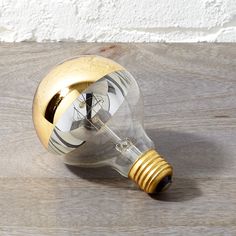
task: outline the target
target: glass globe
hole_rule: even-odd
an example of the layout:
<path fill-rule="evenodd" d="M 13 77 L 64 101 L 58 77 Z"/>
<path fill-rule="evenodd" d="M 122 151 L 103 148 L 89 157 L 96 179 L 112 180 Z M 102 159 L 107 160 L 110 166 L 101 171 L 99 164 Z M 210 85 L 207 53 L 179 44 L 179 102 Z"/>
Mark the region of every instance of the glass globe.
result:
<path fill-rule="evenodd" d="M 137 183 L 141 189 L 148 193 L 152 193 L 160 191 L 166 188 L 170 185 L 173 171 L 171 166 L 155 151 L 153 143 L 144 131 L 143 124 L 143 109 L 141 93 L 137 83 L 132 75 L 120 65 L 109 59 L 94 55 L 86 55 L 70 59 L 58 65 L 50 71 L 40 83 L 34 97 L 33 108 L 33 119 L 36 131 L 42 143 L 49 151 L 61 156 L 66 164 L 84 167 L 91 167 L 110 166 L 122 175 L 131 179 Z"/>

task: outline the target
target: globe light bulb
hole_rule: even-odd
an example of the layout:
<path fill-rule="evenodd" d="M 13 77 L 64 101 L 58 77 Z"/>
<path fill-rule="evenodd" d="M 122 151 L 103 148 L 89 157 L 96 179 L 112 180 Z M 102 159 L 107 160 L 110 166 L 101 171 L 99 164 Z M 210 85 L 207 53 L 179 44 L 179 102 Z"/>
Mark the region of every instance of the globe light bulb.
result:
<path fill-rule="evenodd" d="M 79 57 L 70 59 L 58 65 L 48 73 L 39 85 L 35 94 L 33 105 L 33 119 L 36 131 L 38 136 L 45 148 L 52 152 L 61 156 L 66 164 L 84 167 L 91 167 L 110 166 L 122 175 L 131 179 L 143 190 L 148 193 L 154 193 L 165 189 L 170 185 L 173 171 L 171 166 L 155 151 L 153 143 L 145 132 L 142 124 L 143 110 L 141 93 L 137 83 L 131 74 L 120 65 L 109 59 L 94 55 L 85 55 Z"/>

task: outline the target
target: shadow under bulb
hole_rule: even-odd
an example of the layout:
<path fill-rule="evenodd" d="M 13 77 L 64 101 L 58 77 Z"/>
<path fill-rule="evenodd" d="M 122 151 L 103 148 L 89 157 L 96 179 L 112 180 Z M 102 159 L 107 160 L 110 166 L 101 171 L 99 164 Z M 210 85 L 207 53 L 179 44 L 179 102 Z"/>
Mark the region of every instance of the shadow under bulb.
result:
<path fill-rule="evenodd" d="M 142 97 L 137 83 L 131 74 L 120 65 L 109 59 L 94 55 L 84 55 L 79 57 L 70 59 L 58 65 L 50 71 L 40 83 L 35 94 L 33 105 L 33 119 L 36 131 L 38 136 L 45 148 L 52 152 L 61 156 L 66 164 L 87 167 L 92 167 L 109 166 L 115 169 L 122 175 L 131 179 L 136 182 L 141 189 L 148 193 L 155 193 L 164 190 L 170 185 L 172 176 L 172 168 L 154 149 L 154 145 L 143 129 L 142 122 L 143 112 Z"/>

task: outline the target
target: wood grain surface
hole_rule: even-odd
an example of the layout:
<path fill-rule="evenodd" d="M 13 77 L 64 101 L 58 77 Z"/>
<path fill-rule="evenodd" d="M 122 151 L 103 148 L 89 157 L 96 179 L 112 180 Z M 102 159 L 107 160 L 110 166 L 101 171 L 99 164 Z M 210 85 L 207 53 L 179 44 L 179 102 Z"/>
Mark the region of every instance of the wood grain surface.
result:
<path fill-rule="evenodd" d="M 21 43 L 17 44 L 0 44 L 0 218 L 0 236 L 34 235 L 41 236 L 78 235 L 236 235 L 236 44 L 99 44 L 77 43 Z M 36 87 L 43 76 L 56 64 L 70 57 L 78 56 L 80 54 L 97 54 L 111 58 L 122 64 L 136 77 L 144 96 L 145 125 L 148 134 L 154 141 L 158 149 L 174 167 L 174 181 L 172 187 L 166 192 L 158 196 L 152 197 L 139 190 L 128 180 L 122 177 L 114 171 L 106 168 L 98 169 L 82 169 L 64 165 L 58 157 L 46 152 L 40 143 L 34 130 L 31 117 L 32 101 Z"/>

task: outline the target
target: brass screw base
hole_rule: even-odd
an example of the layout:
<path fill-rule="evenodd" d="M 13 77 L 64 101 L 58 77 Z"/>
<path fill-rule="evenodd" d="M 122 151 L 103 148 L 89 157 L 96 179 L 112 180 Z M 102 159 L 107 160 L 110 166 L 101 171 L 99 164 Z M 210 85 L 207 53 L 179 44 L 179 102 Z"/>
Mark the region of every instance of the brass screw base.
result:
<path fill-rule="evenodd" d="M 167 188 L 170 184 L 170 182 L 173 172 L 173 170 L 169 163 L 166 162 L 155 150 L 151 149 L 141 155 L 136 161 L 131 168 L 128 175 L 130 179 L 137 183 L 139 187 L 143 190 L 148 193 L 154 193 L 156 192 L 158 188 L 158 184 L 162 185 L 160 190 L 163 190 Z M 169 181 L 163 184 L 163 180 L 165 182 L 166 178 Z"/>

